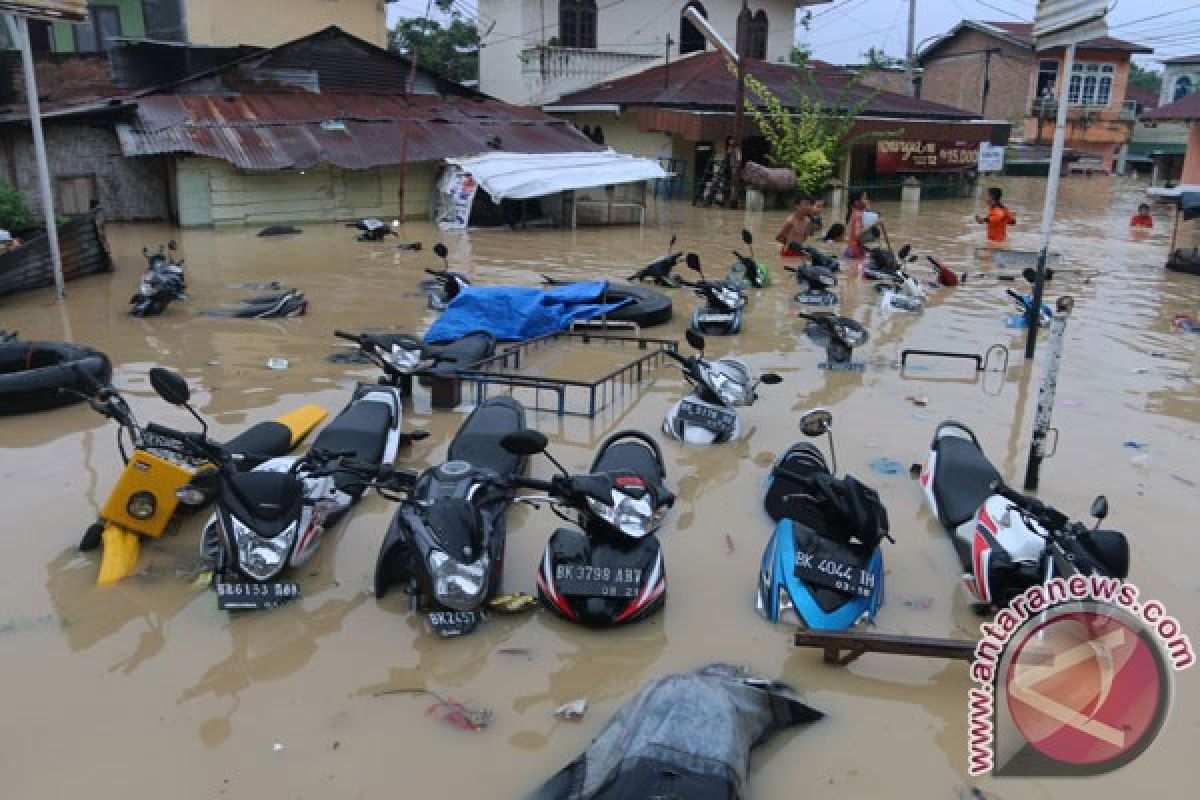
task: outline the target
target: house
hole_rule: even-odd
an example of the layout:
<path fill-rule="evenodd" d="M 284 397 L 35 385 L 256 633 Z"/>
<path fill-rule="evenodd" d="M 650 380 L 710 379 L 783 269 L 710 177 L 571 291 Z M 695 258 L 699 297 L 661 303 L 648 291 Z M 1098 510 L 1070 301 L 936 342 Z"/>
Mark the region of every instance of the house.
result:
<path fill-rule="evenodd" d="M 1187 126 L 1187 138 L 1186 151 L 1181 171 L 1180 184 L 1200 186 L 1200 92 L 1188 92 L 1175 101 L 1148 112 L 1143 117 L 1149 122 L 1174 122 Z"/>
<path fill-rule="evenodd" d="M 1059 79 L 1065 57 L 1064 48 L 1035 52 L 1032 23 L 964 20 L 920 52 L 917 61 L 923 69 L 919 92 L 922 98 L 978 111 L 982 115 L 1009 120 L 1019 141 L 1036 146 L 1052 140 L 1056 116 Z M 1099 169 L 1113 170 L 1131 139 L 1136 116 L 1124 105 L 1131 56 L 1153 52 L 1151 48 L 1107 36 L 1080 43 L 1068 88 L 1069 112 L 1065 146 L 1088 155 Z"/>
<path fill-rule="evenodd" d="M 746 70 L 787 104 L 796 90 L 812 98 L 814 92 L 829 115 L 845 115 L 847 108 L 866 100 L 848 136 L 861 139 L 839 168 L 842 182 L 899 189 L 901 176 L 919 173 L 957 183 L 974 168 L 980 142 L 1003 144 L 1008 137 L 1008 124 L 984 120 L 972 112 L 892 92 L 868 90 L 854 82 L 855 73 L 818 61 L 810 61 L 812 82 L 796 66 L 746 59 Z M 683 176 L 693 197 L 708 164 L 734 130 L 737 82 L 724 56 L 710 51 L 690 54 L 670 63 L 649 67 L 564 96 L 542 109 L 565 118 L 622 151 L 672 161 L 673 171 Z M 743 155 L 746 160 L 767 163 L 768 146 L 747 115 Z"/>
<path fill-rule="evenodd" d="M 64 213 L 97 200 L 114 219 L 168 219 L 187 226 L 342 220 L 364 217 L 428 216 L 435 175 L 444 159 L 500 150 L 538 153 L 600 150 L 568 123 L 534 109 L 512 106 L 413 66 L 409 61 L 333 26 L 270 49 L 253 48 L 230 61 L 171 82 L 113 95 L 45 104 L 43 117 L 57 203 Z M 37 199 L 28 118 L 18 104 L 0 115 L 0 166 L 23 192 Z M 151 75 L 174 46 L 144 42 L 121 44 L 115 61 L 127 75 Z"/>
<path fill-rule="evenodd" d="M 395 0 L 288 0 L 278 3 L 249 3 L 244 0 L 87 0 L 90 20 L 85 24 L 31 20 L 29 24 L 31 42 L 36 52 L 79 53 L 108 51 L 122 38 L 223 46 L 246 44 L 262 46 L 274 46 L 335 24 L 349 33 L 379 46 L 386 43 L 385 4 Z"/>
<path fill-rule="evenodd" d="M 691 22 L 681 18 L 685 8 L 694 6 L 729 43 L 735 44 L 743 0 L 641 0 L 637 2 L 609 2 L 593 0 L 478 0 L 478 14 L 487 33 L 481 38 L 480 65 L 480 90 L 501 99 L 518 104 L 542 105 L 562 95 L 592 85 L 621 72 L 706 49 L 705 39 Z M 787 62 L 793 43 L 796 9 L 831 2 L 831 0 L 752 0 L 741 51 L 754 58 L 777 62 Z"/>
<path fill-rule="evenodd" d="M 1146 113 L 1159 107 L 1162 93 L 1130 84 L 1126 95 L 1125 108 L 1134 114 L 1137 120 L 1126 155 L 1126 171 L 1149 176 L 1151 185 L 1158 186 L 1177 181 L 1181 174 L 1187 138 L 1187 128 L 1184 124 L 1145 119 Z"/>
<path fill-rule="evenodd" d="M 1164 67 L 1161 91 L 1159 99 L 1159 105 L 1166 105 L 1182 99 L 1193 92 L 1200 92 L 1200 54 L 1194 54 L 1167 59 L 1162 62 Z"/>

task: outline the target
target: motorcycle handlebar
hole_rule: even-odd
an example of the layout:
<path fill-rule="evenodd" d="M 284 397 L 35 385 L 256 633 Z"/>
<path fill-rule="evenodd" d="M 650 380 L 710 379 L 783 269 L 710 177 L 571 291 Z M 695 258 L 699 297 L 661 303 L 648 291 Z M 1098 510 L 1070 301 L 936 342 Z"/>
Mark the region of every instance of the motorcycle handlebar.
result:
<path fill-rule="evenodd" d="M 555 481 L 546 481 L 538 479 L 524 477 L 514 476 L 511 480 L 512 485 L 519 488 L 524 488 L 551 493 L 555 493 L 557 488 Z"/>
<path fill-rule="evenodd" d="M 991 486 L 992 491 L 999 495 L 1039 520 L 1052 530 L 1060 530 L 1068 523 L 1068 517 L 1061 512 L 1036 498 L 1021 493 L 1008 486 L 998 479 Z"/>
<path fill-rule="evenodd" d="M 333 333 L 335 337 L 347 340 L 358 344 L 362 344 L 366 337 L 361 335 L 349 333 L 349 332 L 339 330 L 335 330 Z"/>

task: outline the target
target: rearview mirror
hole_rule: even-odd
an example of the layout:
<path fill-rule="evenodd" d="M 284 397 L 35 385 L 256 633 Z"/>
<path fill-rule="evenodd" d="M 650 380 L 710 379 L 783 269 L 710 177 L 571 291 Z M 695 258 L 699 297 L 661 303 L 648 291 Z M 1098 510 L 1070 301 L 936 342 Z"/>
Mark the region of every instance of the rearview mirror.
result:
<path fill-rule="evenodd" d="M 696 253 L 692 252 L 687 254 L 685 261 L 688 268 L 699 273 L 701 269 L 699 256 Z"/>
<path fill-rule="evenodd" d="M 753 236 L 751 232 L 747 229 L 743 228 L 741 232 L 741 238 L 744 243 L 748 245 L 752 244 L 753 240 Z"/>
<path fill-rule="evenodd" d="M 1105 495 L 1098 495 L 1094 500 L 1090 509 L 1090 515 L 1100 521 L 1106 518 L 1108 514 L 1108 503 Z"/>
<path fill-rule="evenodd" d="M 691 347 L 701 352 L 705 349 L 706 343 L 704 337 L 697 331 L 689 327 L 685 333 L 686 340 Z"/>
<path fill-rule="evenodd" d="M 810 437 L 817 437 L 825 434 L 831 429 L 833 416 L 829 410 L 822 408 L 817 408 L 809 411 L 802 415 L 800 422 L 800 428 L 803 434 Z"/>
<path fill-rule="evenodd" d="M 167 246 L 168 250 L 173 251 L 177 250 L 177 246 L 176 241 L 172 239 L 168 241 Z"/>
<path fill-rule="evenodd" d="M 670 240 L 668 247 L 668 251 L 673 250 L 674 247 L 677 241 L 677 235 L 673 234 Z"/>
<path fill-rule="evenodd" d="M 897 254 L 897 257 L 901 260 L 906 260 L 911 252 L 911 246 L 905 243 L 900 249 Z"/>
<path fill-rule="evenodd" d="M 502 438 L 500 443 L 503 449 L 515 455 L 529 456 L 544 452 L 549 444 L 546 436 L 537 430 L 524 430 L 508 434 Z"/>
<path fill-rule="evenodd" d="M 163 400 L 175 406 L 186 406 L 190 400 L 190 391 L 184 378 L 177 373 L 162 367 L 154 367 L 149 371 L 149 376 L 152 387 Z"/>
<path fill-rule="evenodd" d="M 446 259 L 448 255 L 448 249 L 444 243 L 438 241 L 433 248 L 434 254 L 441 259 Z"/>
<path fill-rule="evenodd" d="M 776 373 L 765 373 L 760 377 L 759 382 L 766 385 L 775 385 L 780 384 L 783 380 L 782 376 Z"/>

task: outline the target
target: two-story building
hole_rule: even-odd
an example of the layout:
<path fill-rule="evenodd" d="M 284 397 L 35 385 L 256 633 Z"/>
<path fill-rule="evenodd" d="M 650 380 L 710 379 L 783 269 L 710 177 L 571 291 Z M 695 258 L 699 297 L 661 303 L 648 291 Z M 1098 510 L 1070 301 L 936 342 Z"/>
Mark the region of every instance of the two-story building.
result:
<path fill-rule="evenodd" d="M 1069 111 L 1066 147 L 1086 154 L 1097 169 L 1115 170 L 1132 138 L 1136 112 L 1124 104 L 1132 55 L 1154 52 L 1148 47 L 1107 36 L 1080 43 L 1069 80 L 1062 80 L 1065 56 L 1064 48 L 1035 51 L 1032 23 L 964 20 L 920 52 L 918 59 L 922 72 L 919 95 L 925 99 L 978 111 L 981 115 L 1006 119 L 1013 124 L 1014 134 L 1028 144 L 1047 144 L 1053 139 L 1058 93 L 1064 86 L 1068 94 Z"/>
<path fill-rule="evenodd" d="M 541 105 L 632 69 L 640 69 L 668 58 L 705 50 L 705 37 L 681 14 L 687 6 L 695 7 L 730 44 L 735 44 L 743 0 L 643 0 L 636 2 L 598 2 L 594 0 L 478 0 L 479 15 L 489 32 L 482 38 L 480 56 L 480 89 L 488 94 L 518 104 Z M 831 0 L 750 0 L 750 21 L 742 49 L 749 57 L 774 62 L 787 61 L 793 45 L 796 9 L 831 2 Z"/>
<path fill-rule="evenodd" d="M 115 39 L 132 38 L 203 45 L 234 45 L 245 44 L 269 47 L 293 40 L 334 24 L 349 33 L 379 46 L 386 43 L 385 4 L 394 0 L 286 0 L 255 5 L 244 0 L 88 0 L 89 21 L 84 24 L 31 20 L 29 26 L 31 42 L 35 51 L 59 53 L 103 52 L 112 48 Z"/>

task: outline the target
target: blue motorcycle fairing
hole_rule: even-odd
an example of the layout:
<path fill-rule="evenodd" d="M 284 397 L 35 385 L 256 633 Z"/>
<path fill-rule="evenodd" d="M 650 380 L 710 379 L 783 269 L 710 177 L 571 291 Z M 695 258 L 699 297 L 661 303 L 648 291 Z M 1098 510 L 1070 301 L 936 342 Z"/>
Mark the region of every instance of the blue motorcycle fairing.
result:
<path fill-rule="evenodd" d="M 761 611 L 772 622 L 780 622 L 780 591 L 786 590 L 801 622 L 812 630 L 847 630 L 864 616 L 871 621 L 884 601 L 884 575 L 881 550 L 876 547 L 865 568 L 874 576 L 874 590 L 868 598 L 850 594 L 842 605 L 830 611 L 824 610 L 805 581 L 795 575 L 796 555 L 796 523 L 789 519 L 782 519 L 777 524 L 763 555 L 759 588 Z"/>

